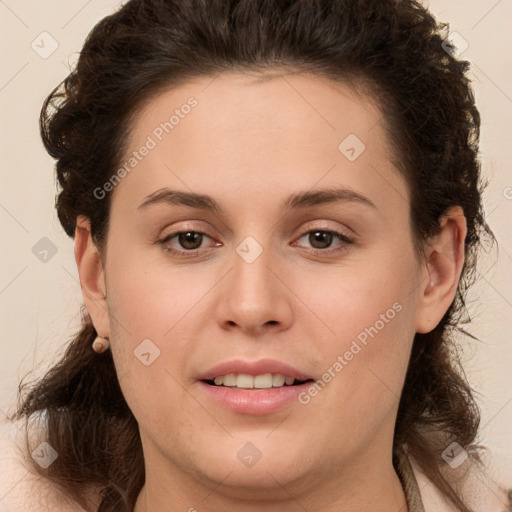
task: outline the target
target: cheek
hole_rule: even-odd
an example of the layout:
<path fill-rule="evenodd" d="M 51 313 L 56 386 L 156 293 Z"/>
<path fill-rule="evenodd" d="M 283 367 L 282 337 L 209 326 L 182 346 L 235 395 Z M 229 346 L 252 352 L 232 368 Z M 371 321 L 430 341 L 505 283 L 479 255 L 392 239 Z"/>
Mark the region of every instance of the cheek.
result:
<path fill-rule="evenodd" d="M 322 352 L 323 367 L 317 369 L 323 373 L 321 380 L 328 384 L 324 388 L 322 384 L 311 390 L 312 395 L 324 396 L 318 403 L 326 411 L 333 411 L 342 424 L 347 411 L 359 417 L 360 421 L 378 421 L 397 405 L 403 383 L 414 333 L 415 302 L 416 296 L 411 290 L 414 275 L 418 270 L 413 259 L 377 258 L 370 264 L 340 272 L 338 282 L 331 277 L 315 281 L 319 284 L 314 294 L 307 295 L 312 311 L 318 311 L 324 326 L 328 326 L 329 330 L 323 329 L 327 334 L 317 338 L 317 350 Z"/>
<path fill-rule="evenodd" d="M 391 324 L 395 327 L 405 322 L 413 312 L 413 301 L 417 296 L 410 291 L 414 290 L 414 276 L 418 271 L 412 260 L 395 259 L 393 255 L 375 254 L 373 258 L 345 267 L 331 267 L 319 272 L 313 272 L 309 278 L 305 275 L 293 282 L 294 291 L 303 301 L 310 311 L 310 324 L 315 323 L 324 339 L 337 340 L 339 349 L 361 333 L 360 338 L 364 340 L 365 329 L 376 326 L 379 331 L 389 332 Z"/>
<path fill-rule="evenodd" d="M 376 434 L 388 430 L 382 426 L 387 425 L 392 432 L 392 426 L 396 420 L 396 413 L 407 367 L 411 344 L 414 334 L 410 327 L 408 305 L 400 305 L 395 302 L 387 309 L 383 309 L 383 319 L 374 315 L 360 315 L 358 321 L 351 320 L 346 332 L 341 324 L 336 341 L 326 344 L 323 356 L 324 367 L 318 369 L 323 373 L 301 398 L 301 402 L 308 411 L 326 425 L 323 433 L 333 451 L 355 450 L 362 445 L 371 445 Z M 346 447 L 346 439 L 352 439 L 353 447 Z M 381 308 L 376 308 L 375 312 L 380 312 Z"/>
<path fill-rule="evenodd" d="M 215 277 L 207 269 L 199 276 L 194 271 L 183 266 L 174 266 L 163 264 L 161 258 L 157 263 L 148 258 L 144 259 L 142 251 L 139 258 L 136 254 L 127 258 L 118 258 L 119 263 L 111 266 L 108 275 L 110 301 L 109 310 L 114 318 L 135 336 L 163 340 L 169 338 L 169 334 L 179 322 L 191 313 L 215 282 Z M 113 255 L 112 262 L 116 261 Z"/>
<path fill-rule="evenodd" d="M 139 262 L 125 259 L 109 273 L 109 309 L 112 338 L 112 353 L 122 392 L 130 408 L 146 435 L 157 433 L 168 446 L 175 446 L 175 442 L 170 433 L 190 429 L 186 415 L 181 415 L 180 410 L 187 401 L 187 394 L 183 386 L 182 367 L 191 350 L 186 337 L 180 335 L 180 329 L 186 324 L 187 314 L 192 308 L 195 293 L 184 296 L 177 293 L 180 283 L 173 282 L 172 286 L 162 278 L 162 273 L 154 271 Z"/>

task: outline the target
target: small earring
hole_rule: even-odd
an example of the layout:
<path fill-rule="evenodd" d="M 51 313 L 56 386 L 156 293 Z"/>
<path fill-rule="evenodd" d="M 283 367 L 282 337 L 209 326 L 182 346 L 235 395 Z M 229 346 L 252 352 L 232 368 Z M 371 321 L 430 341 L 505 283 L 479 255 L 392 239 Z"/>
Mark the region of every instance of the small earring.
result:
<path fill-rule="evenodd" d="M 92 345 L 93 350 L 98 353 L 102 353 L 109 349 L 110 345 L 110 342 L 108 338 L 104 338 L 99 336 L 97 336 Z"/>

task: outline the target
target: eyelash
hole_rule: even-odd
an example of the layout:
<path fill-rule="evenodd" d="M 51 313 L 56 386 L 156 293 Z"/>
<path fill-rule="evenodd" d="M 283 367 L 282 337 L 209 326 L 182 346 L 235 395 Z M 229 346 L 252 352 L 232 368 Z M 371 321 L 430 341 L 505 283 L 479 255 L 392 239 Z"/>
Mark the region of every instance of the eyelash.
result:
<path fill-rule="evenodd" d="M 343 243 L 340 247 L 333 249 L 329 248 L 325 249 L 308 249 L 314 255 L 320 256 L 340 252 L 347 249 L 347 246 L 353 244 L 355 240 L 340 232 L 327 229 L 316 228 L 307 231 L 301 235 L 298 239 L 302 238 L 308 234 L 318 232 L 332 235 Z M 173 255 L 177 256 L 192 257 L 196 256 L 201 249 L 185 250 L 179 250 L 172 248 L 168 242 L 178 235 L 188 233 L 193 233 L 203 235 L 210 238 L 206 233 L 194 230 L 182 230 L 169 234 L 159 241 L 164 251 Z"/>

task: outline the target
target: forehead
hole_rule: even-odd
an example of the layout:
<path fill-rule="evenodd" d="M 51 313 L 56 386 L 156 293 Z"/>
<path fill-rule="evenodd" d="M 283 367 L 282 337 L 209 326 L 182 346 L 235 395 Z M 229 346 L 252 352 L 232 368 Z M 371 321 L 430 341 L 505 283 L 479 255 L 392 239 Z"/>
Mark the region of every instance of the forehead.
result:
<path fill-rule="evenodd" d="M 135 137 L 151 133 L 161 124 L 169 121 L 175 111 L 180 118 L 173 121 L 172 135 L 176 143 L 183 141 L 192 129 L 195 134 L 215 136 L 217 132 L 237 134 L 237 138 L 258 135 L 261 139 L 267 135 L 283 137 L 289 134 L 307 136 L 312 144 L 324 138 L 327 144 L 343 136 L 347 130 L 362 137 L 382 120 L 381 112 L 368 95 L 361 94 L 347 84 L 333 82 L 310 74 L 292 75 L 276 71 L 256 74 L 228 72 L 215 76 L 202 76 L 168 90 L 147 102 L 134 123 Z M 193 97 L 198 104 L 191 111 L 185 105 Z M 189 130 L 176 129 L 186 117 Z M 184 118 L 181 109 L 186 110 Z M 376 135 L 384 135 L 377 130 Z"/>
<path fill-rule="evenodd" d="M 135 151 L 146 146 L 151 148 L 116 189 L 125 188 L 131 199 L 140 203 L 142 198 L 165 186 L 222 195 L 228 190 L 250 191 L 252 198 L 259 191 L 279 189 L 283 191 L 310 188 L 316 183 L 326 186 L 347 182 L 357 188 L 367 188 L 372 195 L 379 195 L 383 186 L 390 187 L 389 180 L 401 181 L 391 163 L 390 145 L 384 129 L 382 113 L 368 96 L 362 95 L 348 85 L 333 82 L 310 75 L 292 75 L 275 73 L 269 74 L 223 73 L 219 75 L 198 77 L 161 93 L 147 102 L 134 120 L 125 164 Z M 382 176 L 390 172 L 396 176 Z"/>

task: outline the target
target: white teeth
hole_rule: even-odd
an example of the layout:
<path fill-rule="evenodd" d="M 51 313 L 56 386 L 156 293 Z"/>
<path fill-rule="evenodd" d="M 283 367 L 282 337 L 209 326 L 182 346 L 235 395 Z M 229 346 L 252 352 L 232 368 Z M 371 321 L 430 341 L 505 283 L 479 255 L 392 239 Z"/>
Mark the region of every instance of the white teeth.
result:
<path fill-rule="evenodd" d="M 220 384 L 224 384 L 226 386 L 236 386 L 237 384 L 237 376 L 234 374 L 228 374 L 230 375 L 225 375 L 223 378 L 223 382 Z"/>
<path fill-rule="evenodd" d="M 262 389 L 276 387 L 282 387 L 285 385 L 293 385 L 295 379 L 292 377 L 288 377 L 281 374 L 275 374 L 268 373 L 255 376 L 244 374 L 231 374 L 215 377 L 214 382 L 217 386 L 235 387 L 245 389 Z"/>
<path fill-rule="evenodd" d="M 285 376 L 280 374 L 275 374 L 277 375 L 273 375 L 272 382 L 273 387 L 280 387 L 284 385 L 286 380 Z"/>
<path fill-rule="evenodd" d="M 259 375 L 254 377 L 254 387 L 257 388 L 271 388 L 273 385 L 273 381 L 272 374 L 268 373 L 267 374 Z"/>
<path fill-rule="evenodd" d="M 244 374 L 238 374 L 237 378 L 236 387 L 241 388 L 254 388 L 254 377 Z"/>

